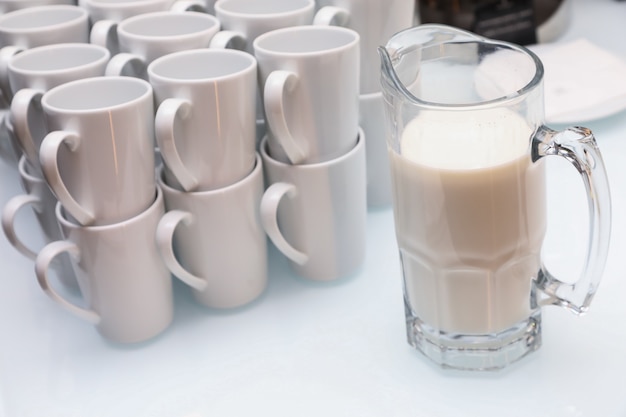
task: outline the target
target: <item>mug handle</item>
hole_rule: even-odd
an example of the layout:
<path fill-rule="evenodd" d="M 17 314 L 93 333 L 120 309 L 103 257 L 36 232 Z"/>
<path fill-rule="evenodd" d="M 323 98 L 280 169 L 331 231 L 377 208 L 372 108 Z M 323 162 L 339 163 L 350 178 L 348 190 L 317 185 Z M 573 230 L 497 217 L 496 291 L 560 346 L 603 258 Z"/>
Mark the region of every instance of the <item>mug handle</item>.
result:
<path fill-rule="evenodd" d="M 260 205 L 261 223 L 266 233 L 275 245 L 287 258 L 300 265 L 305 264 L 309 259 L 308 255 L 294 248 L 285 238 L 278 225 L 278 209 L 280 202 L 285 195 L 290 198 L 297 196 L 297 188 L 293 184 L 282 182 L 275 182 L 264 192 Z"/>
<path fill-rule="evenodd" d="M 147 79 L 147 65 L 141 57 L 130 53 L 118 53 L 112 57 L 107 64 L 105 71 L 105 76 L 127 76 Z"/>
<path fill-rule="evenodd" d="M 90 32 L 90 43 L 107 48 L 110 52 L 112 56 L 120 52 L 119 47 L 119 42 L 117 32 L 117 22 L 110 20 L 101 20 L 94 23 Z"/>
<path fill-rule="evenodd" d="M 175 124 L 177 117 L 183 120 L 187 120 L 190 116 L 192 105 L 190 101 L 182 99 L 172 98 L 168 98 L 159 105 L 155 118 L 155 135 L 161 154 L 165 163 L 185 191 L 191 191 L 198 187 L 198 180 L 186 167 L 182 161 L 176 147 L 174 129 Z"/>
<path fill-rule="evenodd" d="M 264 88 L 264 106 L 266 115 L 266 119 L 270 130 L 283 149 L 288 158 L 292 164 L 299 164 L 303 162 L 307 155 L 307 150 L 300 147 L 290 131 L 285 116 L 285 94 L 293 92 L 298 82 L 298 78 L 296 74 L 292 72 L 281 70 L 276 70 L 269 74 L 266 80 Z"/>
<path fill-rule="evenodd" d="M 189 212 L 178 210 L 172 210 L 165 213 L 159 222 L 156 233 L 156 241 L 159 252 L 170 272 L 186 284 L 198 291 L 203 291 L 208 285 L 206 280 L 196 276 L 187 271 L 179 262 L 174 252 L 173 245 L 174 234 L 177 227 L 181 222 L 188 227 L 193 221 L 193 215 Z"/>
<path fill-rule="evenodd" d="M 12 94 L 9 80 L 8 67 L 11 60 L 15 55 L 23 51 L 24 48 L 17 46 L 5 46 L 0 49 L 0 94 L 3 102 L 3 107 L 9 107 L 12 99 Z"/>
<path fill-rule="evenodd" d="M 49 244 L 44 247 L 37 256 L 35 262 L 35 271 L 38 282 L 43 291 L 54 301 L 70 312 L 92 324 L 97 325 L 101 320 L 100 315 L 93 310 L 82 308 L 69 301 L 59 294 L 50 284 L 48 273 L 51 264 L 55 257 L 66 252 L 78 260 L 80 257 L 80 250 L 74 243 L 67 241 L 57 241 Z"/>
<path fill-rule="evenodd" d="M 41 104 L 42 92 L 29 88 L 25 88 L 18 91 L 13 98 L 10 109 L 11 119 L 12 125 L 20 147 L 31 167 L 39 167 L 39 150 L 32 135 L 29 122 L 34 117 L 43 120 L 43 113 L 41 110 Z M 38 114 L 33 113 L 37 110 Z"/>
<path fill-rule="evenodd" d="M 339 7 L 333 6 L 324 6 L 317 11 L 314 18 L 313 25 L 338 26 L 346 27 L 349 23 L 350 17 L 350 12 L 347 10 Z"/>
<path fill-rule="evenodd" d="M 229 49 L 245 50 L 247 46 L 247 39 L 241 34 L 237 32 L 228 30 L 223 30 L 216 33 L 212 38 L 209 46 L 210 48 Z"/>
<path fill-rule="evenodd" d="M 589 217 L 589 243 L 587 251 L 586 262 L 580 277 L 573 283 L 562 282 L 556 278 L 542 265 L 537 280 L 537 286 L 546 298 L 538 300 L 539 305 L 555 305 L 562 306 L 577 314 L 585 313 L 588 309 L 602 276 L 608 251 L 611 223 L 611 201 L 609 187 L 604 163 L 595 139 L 591 131 L 583 127 L 574 127 L 561 131 L 557 131 L 541 126 L 533 139 L 532 150 L 532 158 L 534 162 L 546 156 L 556 155 L 564 158 L 575 166 L 582 177 L 588 197 Z"/>
<path fill-rule="evenodd" d="M 71 132 L 61 131 L 54 131 L 47 134 L 43 140 L 41 145 L 39 154 L 40 162 L 43 174 L 50 188 L 57 198 L 62 204 L 69 214 L 73 216 L 81 225 L 86 226 L 92 224 L 95 219 L 94 215 L 83 208 L 72 196 L 62 180 L 57 159 L 59 149 L 62 144 L 66 144 L 73 153 L 79 147 L 81 141 L 79 136 Z"/>
<path fill-rule="evenodd" d="M 17 235 L 15 228 L 15 218 L 18 212 L 24 207 L 32 204 L 34 209 L 41 209 L 40 205 L 41 201 L 37 196 L 29 194 L 24 194 L 22 195 L 18 195 L 10 199 L 6 204 L 2 212 L 1 220 L 2 228 L 9 242 L 23 255 L 31 260 L 35 260 L 37 256 L 37 253 L 26 246 L 23 242 Z"/>

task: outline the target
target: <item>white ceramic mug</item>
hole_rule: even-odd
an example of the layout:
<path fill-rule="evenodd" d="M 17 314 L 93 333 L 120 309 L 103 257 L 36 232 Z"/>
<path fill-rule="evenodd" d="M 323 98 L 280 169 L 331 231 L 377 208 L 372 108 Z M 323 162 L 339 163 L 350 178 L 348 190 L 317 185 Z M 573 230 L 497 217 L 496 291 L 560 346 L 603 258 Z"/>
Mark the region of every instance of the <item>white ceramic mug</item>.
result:
<path fill-rule="evenodd" d="M 253 42 L 261 34 L 274 30 L 287 27 L 306 25 L 312 24 L 314 18 L 315 6 L 314 0 L 220 0 L 215 5 L 215 14 L 221 24 L 222 31 L 218 32 L 211 41 L 211 48 L 233 48 L 242 50 L 254 54 Z M 265 122 L 261 91 L 257 91 L 256 115 L 257 119 L 257 133 L 256 144 L 257 150 L 261 140 L 265 136 L 267 128 Z"/>
<path fill-rule="evenodd" d="M 294 26 L 309 25 L 313 22 L 316 3 L 312 0 L 220 0 L 215 5 L 215 15 L 221 23 L 222 31 L 214 37 L 211 43 L 211 47 L 218 47 L 222 48 L 233 47 L 253 53 L 253 41 L 261 34 L 277 29 Z"/>
<path fill-rule="evenodd" d="M 39 155 L 43 173 L 51 188 L 68 213 L 83 225 L 101 225 L 119 222 L 141 213 L 153 203 L 155 182 L 154 131 L 154 108 L 152 87 L 146 81 L 130 77 L 92 77 L 63 84 L 46 92 L 41 100 L 49 132 L 41 143 Z"/>
<path fill-rule="evenodd" d="M 39 6 L 58 4 L 76 5 L 76 1 L 74 0 L 0 0 L 0 15 L 17 10 Z"/>
<path fill-rule="evenodd" d="M 389 207 L 392 203 L 391 173 L 387 153 L 384 106 L 382 92 L 365 94 L 359 96 L 359 105 L 360 125 L 364 132 L 366 140 L 367 194 L 368 207 Z"/>
<path fill-rule="evenodd" d="M 0 16 L 0 44 L 4 47 L 11 45 L 20 47 L 24 49 L 48 44 L 71 42 L 88 42 L 88 13 L 80 7 L 72 5 L 55 4 L 25 8 L 13 11 Z"/>
<path fill-rule="evenodd" d="M 25 49 L 58 43 L 77 42 L 87 43 L 89 39 L 89 24 L 87 12 L 79 7 L 71 5 L 50 5 L 26 8 L 0 15 L 0 65 L 0 88 L 3 98 L 5 107 L 9 105 L 11 98 L 7 71 L 9 62 L 15 54 Z"/>
<path fill-rule="evenodd" d="M 216 189 L 235 183 L 248 175 L 254 167 L 256 158 L 255 119 L 255 103 L 257 84 L 257 65 L 253 56 L 244 52 L 233 50 L 198 49 L 170 54 L 153 61 L 148 68 L 149 80 L 154 90 L 155 100 L 158 105 L 155 121 L 155 132 L 161 155 L 164 161 L 166 182 L 188 191 Z"/>
<path fill-rule="evenodd" d="M 157 226 L 164 213 L 162 192 L 156 186 L 152 191 L 154 200 L 146 210 L 136 216 L 115 224 L 85 227 L 74 222 L 65 214 L 61 204 L 57 205 L 56 215 L 66 239 L 50 243 L 39 252 L 35 264 L 36 276 L 41 287 L 50 298 L 75 315 L 96 326 L 97 331 L 105 338 L 118 343 L 134 343 L 147 340 L 157 335 L 168 327 L 173 317 L 173 300 L 171 275 L 160 257 L 155 241 Z M 82 307 L 66 299 L 51 286 L 48 274 L 50 262 L 63 252 L 71 255 L 80 291 L 87 306 Z"/>
<path fill-rule="evenodd" d="M 106 69 L 106 75 L 128 75 L 147 79 L 146 69 L 151 62 L 160 57 L 175 52 L 208 47 L 212 38 L 220 30 L 220 23 L 214 16 L 204 13 L 191 11 L 182 13 L 165 11 L 142 14 L 128 18 L 119 23 L 111 21 L 99 21 L 94 24 L 90 36 L 91 42 L 109 48 L 113 55 Z"/>
<path fill-rule="evenodd" d="M 267 253 L 267 240 L 260 222 L 259 207 L 264 188 L 262 158 L 257 157 L 254 169 L 248 176 L 235 184 L 216 190 L 197 192 L 184 192 L 165 185 L 162 175 L 158 175 L 160 186 L 163 190 L 168 211 L 159 224 L 157 240 L 161 255 L 173 274 L 192 288 L 194 298 L 200 303 L 212 308 L 232 308 L 244 305 L 259 297 L 266 287 L 268 278 Z"/>
<path fill-rule="evenodd" d="M 88 42 L 88 17 L 85 11 L 73 5 L 44 5 L 25 8 L 20 7 L 34 2 L 27 0 L 19 0 L 23 3 L 19 7 L 11 8 L 11 11 L 4 14 L 0 13 L 0 157 L 9 164 L 17 167 L 17 163 L 21 153 L 13 133 L 8 110 L 12 97 L 8 73 L 8 66 L 15 54 L 32 47 L 63 42 Z"/>
<path fill-rule="evenodd" d="M 119 22 L 127 18 L 143 14 L 161 11 L 184 11 L 188 10 L 203 11 L 208 11 L 207 7 L 210 5 L 211 0 L 207 0 L 206 6 L 204 1 L 172 0 L 78 0 L 78 5 L 88 11 L 91 23 L 94 24 L 99 21 L 104 20 Z"/>
<path fill-rule="evenodd" d="M 59 85 L 75 80 L 103 75 L 110 56 L 108 49 L 99 46 L 85 43 L 64 43 L 37 47 L 25 51 L 15 56 L 10 62 L 8 71 L 10 84 L 13 97 L 11 104 L 11 119 L 14 134 L 27 162 L 34 171 L 40 174 L 39 155 L 39 147 L 46 133 L 43 112 L 40 104 L 43 93 Z"/>
<path fill-rule="evenodd" d="M 29 247 L 28 240 L 32 237 L 19 238 L 16 223 L 17 215 L 23 208 L 30 206 L 42 232 L 43 241 L 49 243 L 63 238 L 55 213 L 57 201 L 44 180 L 30 172 L 24 156 L 21 156 L 18 167 L 21 184 L 25 193 L 14 196 L 4 206 L 1 219 L 2 227 L 8 241 L 24 256 L 34 261 L 37 255 L 37 251 Z M 58 280 L 67 288 L 76 288 L 76 279 L 67 255 L 55 258 L 53 264 Z"/>
<path fill-rule="evenodd" d="M 268 153 L 267 138 L 262 142 L 261 153 L 269 186 L 263 196 L 261 207 L 261 217 L 265 231 L 278 249 L 290 260 L 290 264 L 297 274 L 313 280 L 326 281 L 345 277 L 355 273 L 361 268 L 365 257 L 366 227 L 367 208 L 365 174 L 365 139 L 361 131 L 355 146 L 347 153 L 333 160 L 316 164 L 292 165 L 275 160 Z"/>
<path fill-rule="evenodd" d="M 415 6 L 416 0 L 317 0 L 318 10 L 315 17 L 314 24 L 337 24 L 355 30 L 360 36 L 360 94 L 376 93 L 380 91 L 380 62 L 377 50 L 379 46 L 385 44 L 390 37 L 401 30 L 412 26 L 414 17 Z"/>
<path fill-rule="evenodd" d="M 351 29 L 329 26 L 299 26 L 271 31 L 257 37 L 254 42 L 254 53 L 258 62 L 260 83 L 262 87 L 265 115 L 267 121 L 270 152 L 273 158 L 294 164 L 323 162 L 334 159 L 350 151 L 356 143 L 359 129 L 358 113 L 359 79 L 359 35 Z"/>

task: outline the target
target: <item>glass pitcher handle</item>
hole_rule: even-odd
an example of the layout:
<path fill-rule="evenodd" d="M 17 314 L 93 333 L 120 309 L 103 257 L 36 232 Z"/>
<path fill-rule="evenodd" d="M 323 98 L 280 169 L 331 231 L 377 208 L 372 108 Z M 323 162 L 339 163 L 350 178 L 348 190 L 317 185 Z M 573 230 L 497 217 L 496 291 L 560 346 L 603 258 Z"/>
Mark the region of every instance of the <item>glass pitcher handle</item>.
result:
<path fill-rule="evenodd" d="M 581 175 L 587 192 L 589 211 L 589 241 L 585 264 L 581 275 L 575 283 L 565 283 L 556 278 L 542 265 L 537 281 L 537 288 L 547 297 L 537 302 L 541 305 L 556 305 L 564 307 L 580 315 L 588 309 L 602 276 L 608 251 L 611 223 L 611 199 L 605 167 L 595 139 L 591 131 L 583 127 L 574 127 L 561 131 L 556 131 L 543 126 L 536 133 L 533 143 L 532 156 L 534 162 L 547 155 L 561 156 L 574 165 Z"/>

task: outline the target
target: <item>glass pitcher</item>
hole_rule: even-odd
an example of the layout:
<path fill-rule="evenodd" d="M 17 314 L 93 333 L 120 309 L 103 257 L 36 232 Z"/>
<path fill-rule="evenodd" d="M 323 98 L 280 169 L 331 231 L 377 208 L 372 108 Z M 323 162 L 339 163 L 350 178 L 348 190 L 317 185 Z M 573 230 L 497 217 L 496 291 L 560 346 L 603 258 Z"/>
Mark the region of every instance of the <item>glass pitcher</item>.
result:
<path fill-rule="evenodd" d="M 407 334 L 410 344 L 441 366 L 459 369 L 481 370 L 502 368 L 536 350 L 541 346 L 541 306 L 559 305 L 579 314 L 587 310 L 602 276 L 609 243 L 611 214 L 610 194 L 602 157 L 591 131 L 580 126 L 557 132 L 544 125 L 542 63 L 532 52 L 521 46 L 487 39 L 465 31 L 443 25 L 425 24 L 397 33 L 379 51 L 382 63 L 381 81 L 385 104 L 388 152 L 392 174 L 394 220 L 403 276 Z M 551 275 L 542 263 L 540 252 L 546 229 L 546 185 L 544 156 L 559 155 L 572 163 L 583 178 L 589 201 L 590 227 L 587 258 L 581 275 L 575 283 L 565 283 Z"/>

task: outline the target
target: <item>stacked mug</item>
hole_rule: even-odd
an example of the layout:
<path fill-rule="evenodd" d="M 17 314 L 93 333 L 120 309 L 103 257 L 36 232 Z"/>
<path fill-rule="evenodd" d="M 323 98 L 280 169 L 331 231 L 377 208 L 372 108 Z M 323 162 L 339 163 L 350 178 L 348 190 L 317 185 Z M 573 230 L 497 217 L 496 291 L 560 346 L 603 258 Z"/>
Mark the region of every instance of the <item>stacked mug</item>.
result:
<path fill-rule="evenodd" d="M 89 25 L 87 12 L 82 9 L 63 0 L 34 1 L 8 2 L 0 4 L 0 9 L 12 10 L 0 15 L 0 157 L 10 165 L 17 166 L 20 154 L 16 141 L 11 131 L 9 109 L 12 97 L 11 87 L 9 83 L 9 63 L 16 54 L 30 48 L 61 43 L 87 43 L 89 39 Z"/>
<path fill-rule="evenodd" d="M 153 338 L 165 330 L 173 319 L 172 274 L 190 287 L 197 302 L 216 309 L 239 307 L 257 299 L 268 285 L 267 235 L 289 260 L 298 275 L 324 282 L 356 273 L 364 261 L 367 205 L 365 135 L 359 124 L 360 35 L 353 29 L 316 24 L 314 0 L 281 1 L 221 0 L 215 4 L 215 16 L 203 12 L 214 7 L 211 0 L 155 0 L 119 2 L 107 0 L 80 0 L 78 4 L 37 6 L 0 15 L 0 94 L 3 116 L 0 131 L 4 158 L 18 167 L 24 191 L 4 205 L 1 224 L 12 246 L 34 261 L 37 280 L 47 295 L 67 310 L 94 325 L 103 338 L 120 343 L 134 343 Z M 15 221 L 23 208 L 32 206 L 46 244 L 40 250 L 21 237 Z M 76 304 L 73 291 L 79 291 L 83 301 Z"/>
<path fill-rule="evenodd" d="M 179 12 L 188 10 L 206 12 L 211 12 L 214 0 L 111 0 L 77 0 L 78 5 L 87 11 L 90 17 L 90 21 L 94 26 L 98 21 L 120 22 L 128 18 L 144 14 L 155 12 L 168 11 Z"/>
<path fill-rule="evenodd" d="M 38 254 L 35 261 L 35 272 L 40 285 L 50 297 L 71 312 L 95 325 L 98 331 L 109 340 L 122 343 L 139 342 L 153 337 L 167 328 L 173 317 L 173 298 L 170 272 L 160 258 L 155 238 L 158 224 L 165 211 L 163 196 L 155 181 L 153 90 L 148 82 L 136 78 L 98 76 L 66 82 L 42 94 L 41 105 L 44 114 L 46 134 L 39 147 L 39 163 L 46 182 L 58 200 L 55 211 L 56 218 L 60 226 L 62 238 L 46 245 Z M 71 255 L 73 270 L 86 307 L 75 304 L 54 286 L 50 279 L 50 268 L 53 260 L 66 253 Z"/>
<path fill-rule="evenodd" d="M 220 24 L 216 17 L 208 14 L 191 10 L 177 13 L 170 11 L 157 11 L 135 15 L 118 22 L 114 20 L 98 20 L 93 26 L 90 33 L 90 43 L 106 47 L 111 51 L 112 57 L 106 69 L 106 76 L 128 76 L 141 78 L 147 80 L 147 68 L 150 63 L 158 58 L 175 52 L 208 47 L 212 39 L 220 28 Z M 181 1 L 176 3 L 189 4 Z"/>
<path fill-rule="evenodd" d="M 191 287 L 195 299 L 203 305 L 213 308 L 230 308 L 242 306 L 259 297 L 267 286 L 267 241 L 260 221 L 259 206 L 264 187 L 262 160 L 256 152 L 255 117 L 257 63 L 253 56 L 245 52 L 227 49 L 209 49 L 205 48 L 173 53 L 154 60 L 148 67 L 148 77 L 153 87 L 158 107 L 155 118 L 155 133 L 163 164 L 157 169 L 157 181 L 163 191 L 167 213 L 160 223 L 157 241 L 161 255 L 174 275 Z"/>
<path fill-rule="evenodd" d="M 292 0 L 288 1 L 282 0 L 219 0 L 215 5 L 215 14 L 221 24 L 221 31 L 215 35 L 211 42 L 211 48 L 234 48 L 254 54 L 254 42 L 256 38 L 265 33 L 284 28 L 311 25 L 316 18 L 316 4 L 314 0 Z M 260 142 L 267 132 L 264 113 L 261 90 L 257 95 L 257 149 L 260 149 Z"/>
<path fill-rule="evenodd" d="M 110 57 L 109 52 L 104 48 L 84 43 L 62 43 L 31 48 L 17 55 L 9 62 L 7 71 L 12 99 L 9 115 L 11 134 L 17 145 L 20 155 L 18 171 L 25 194 L 15 196 L 5 206 L 2 213 L 2 226 L 9 242 L 21 253 L 34 261 L 36 253 L 25 240 L 19 237 L 14 224 L 19 211 L 28 206 L 32 207 L 45 242 L 51 242 L 62 238 L 55 214 L 56 198 L 52 193 L 44 179 L 39 156 L 39 148 L 46 131 L 41 104 L 41 98 L 44 93 L 57 86 L 78 79 L 101 76 Z M 68 257 L 60 257 L 55 268 L 58 278 L 67 289 L 76 288 L 76 281 Z"/>
<path fill-rule="evenodd" d="M 367 141 L 366 151 L 367 171 L 367 199 L 369 207 L 389 207 L 392 201 L 391 178 L 387 154 L 383 100 L 380 83 L 380 61 L 377 50 L 380 45 L 384 45 L 390 37 L 401 30 L 411 27 L 413 23 L 415 0 L 317 0 L 318 9 L 314 23 L 318 25 L 336 24 L 355 30 L 361 36 L 360 51 L 359 120 Z"/>
<path fill-rule="evenodd" d="M 0 16 L 10 12 L 27 8 L 46 5 L 55 4 L 66 4 L 73 5 L 77 3 L 73 0 L 0 0 Z"/>
<path fill-rule="evenodd" d="M 365 230 L 367 209 L 365 173 L 365 138 L 358 121 L 359 57 L 359 34 L 353 30 L 341 27 L 308 25 L 277 29 L 258 36 L 252 43 L 259 68 L 259 76 L 268 133 L 259 146 L 269 186 L 263 195 L 261 213 L 264 229 L 277 248 L 289 259 L 290 264 L 298 275 L 314 280 L 327 281 L 351 275 L 359 270 L 364 260 L 365 250 Z"/>
<path fill-rule="evenodd" d="M 23 254 L 35 260 L 37 278 L 44 291 L 54 300 L 70 311 L 94 324 L 103 336 L 117 342 L 138 342 L 155 336 L 167 327 L 172 320 L 173 306 L 170 272 L 160 258 L 155 239 L 157 225 L 164 213 L 163 196 L 156 184 L 154 150 L 154 107 L 152 87 L 145 80 L 117 77 L 104 77 L 111 54 L 106 48 L 89 43 L 90 26 L 88 13 L 83 8 L 73 5 L 51 5 L 29 8 L 8 13 L 0 17 L 0 37 L 2 44 L 0 75 L 2 95 L 10 105 L 5 111 L 3 127 L 19 156 L 19 173 L 25 193 L 10 200 L 3 209 L 2 226 L 10 242 Z M 47 246 L 36 252 L 19 237 L 15 225 L 18 212 L 27 205 L 32 207 Z M 83 298 L 84 308 L 72 302 L 77 286 Z"/>

